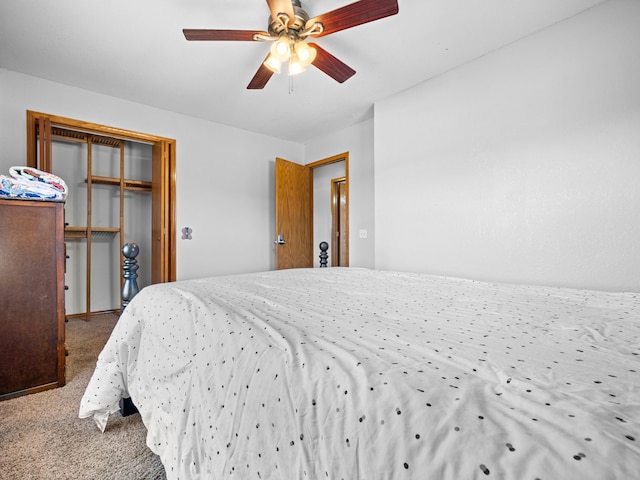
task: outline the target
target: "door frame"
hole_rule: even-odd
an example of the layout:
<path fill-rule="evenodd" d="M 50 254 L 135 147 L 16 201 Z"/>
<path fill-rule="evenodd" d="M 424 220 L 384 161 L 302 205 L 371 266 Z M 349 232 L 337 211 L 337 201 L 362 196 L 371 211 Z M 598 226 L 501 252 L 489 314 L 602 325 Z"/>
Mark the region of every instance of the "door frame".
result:
<path fill-rule="evenodd" d="M 345 162 L 345 169 L 344 173 L 345 183 L 345 199 L 346 203 L 345 210 L 345 222 L 347 226 L 346 232 L 344 232 L 345 238 L 345 267 L 349 267 L 349 152 L 345 152 L 329 157 L 305 165 L 313 170 L 320 167 L 343 161 Z"/>
<path fill-rule="evenodd" d="M 344 225 L 348 231 L 348 225 L 346 225 L 346 215 L 342 215 L 346 212 L 346 179 L 343 175 L 342 177 L 331 179 L 331 209 L 332 221 L 331 244 L 331 266 L 341 266 L 341 252 L 346 253 L 346 244 L 343 244 L 343 239 L 345 239 L 344 230 L 340 225 Z M 344 212 L 341 208 L 343 197 L 344 199 Z"/>
<path fill-rule="evenodd" d="M 41 168 L 46 171 L 51 169 L 51 126 L 54 126 L 143 143 L 151 144 L 153 148 L 153 163 L 154 175 L 152 191 L 153 226 L 152 237 L 152 284 L 176 281 L 176 141 L 169 138 L 113 127 L 27 110 L 27 133 L 26 137 L 27 165 L 36 168 L 38 167 L 38 146 L 42 164 Z M 39 135 L 45 136 L 43 141 L 38 142 Z"/>

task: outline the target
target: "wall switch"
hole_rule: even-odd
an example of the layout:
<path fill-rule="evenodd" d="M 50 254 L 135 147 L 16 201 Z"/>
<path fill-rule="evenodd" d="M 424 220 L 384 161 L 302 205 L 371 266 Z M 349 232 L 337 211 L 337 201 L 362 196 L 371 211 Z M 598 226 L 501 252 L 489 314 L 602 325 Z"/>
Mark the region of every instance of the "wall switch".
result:
<path fill-rule="evenodd" d="M 365 229 L 360 229 L 359 232 L 359 238 L 364 239 L 366 239 L 368 234 L 367 230 Z"/>

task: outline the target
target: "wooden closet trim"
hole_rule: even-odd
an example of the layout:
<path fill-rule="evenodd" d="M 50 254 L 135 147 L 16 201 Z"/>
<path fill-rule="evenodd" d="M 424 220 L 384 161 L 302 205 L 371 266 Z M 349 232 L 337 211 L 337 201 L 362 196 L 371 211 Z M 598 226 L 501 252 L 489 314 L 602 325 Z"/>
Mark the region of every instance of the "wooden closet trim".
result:
<path fill-rule="evenodd" d="M 127 140 L 150 143 L 156 143 L 160 141 L 166 141 L 175 142 L 175 140 L 165 137 L 148 134 L 84 121 L 38 112 L 27 110 L 27 130 L 29 134 L 29 127 L 35 128 L 37 122 L 37 118 L 42 117 L 49 120 L 51 125 L 106 136 Z M 28 135 L 27 144 L 27 155 L 29 158 L 30 150 L 35 150 L 35 145 L 28 140 L 33 137 Z"/>
<path fill-rule="evenodd" d="M 36 168 L 38 159 L 38 131 L 42 132 L 47 140 L 51 139 L 51 127 L 58 127 L 85 132 L 91 134 L 150 144 L 161 149 L 162 168 L 161 191 L 157 198 L 161 199 L 161 206 L 158 210 L 162 212 L 162 230 L 153 234 L 161 235 L 162 238 L 151 239 L 153 244 L 160 243 L 163 253 L 160 257 L 159 273 L 152 278 L 153 283 L 176 281 L 176 143 L 175 139 L 113 127 L 35 111 L 27 110 L 27 165 Z M 40 142 L 41 158 L 46 159 L 43 163 L 44 169 L 50 169 L 51 147 L 50 141 Z"/>

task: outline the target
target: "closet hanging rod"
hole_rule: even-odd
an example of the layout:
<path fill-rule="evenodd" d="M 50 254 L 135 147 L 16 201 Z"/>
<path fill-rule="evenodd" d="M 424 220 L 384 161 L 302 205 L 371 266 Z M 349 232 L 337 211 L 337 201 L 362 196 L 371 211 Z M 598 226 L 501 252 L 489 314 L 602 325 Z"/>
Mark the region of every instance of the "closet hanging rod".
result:
<path fill-rule="evenodd" d="M 122 141 L 129 141 L 135 143 L 150 145 L 155 143 L 137 139 L 133 140 L 125 137 L 115 136 L 109 136 L 95 133 L 88 131 L 74 129 L 70 129 L 52 125 L 51 128 L 52 138 L 63 141 L 86 143 L 89 137 L 91 138 L 93 143 L 102 145 L 111 146 L 115 148 L 119 148 Z M 39 135 L 39 125 L 36 123 L 36 134 Z"/>

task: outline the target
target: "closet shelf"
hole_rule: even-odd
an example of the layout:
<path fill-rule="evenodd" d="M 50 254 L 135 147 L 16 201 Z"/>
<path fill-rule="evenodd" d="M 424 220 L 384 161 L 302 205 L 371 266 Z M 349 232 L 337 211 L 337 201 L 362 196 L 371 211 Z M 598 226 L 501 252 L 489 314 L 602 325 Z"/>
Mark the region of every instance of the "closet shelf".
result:
<path fill-rule="evenodd" d="M 152 188 L 152 182 L 138 180 L 124 179 L 124 186 L 125 190 L 132 190 L 147 191 L 151 192 Z M 91 178 L 93 184 L 100 184 L 116 186 L 120 186 L 120 179 L 113 177 L 106 177 L 93 175 Z"/>
<path fill-rule="evenodd" d="M 87 227 L 77 227 L 65 226 L 64 235 L 65 239 L 80 238 L 86 238 L 87 234 Z"/>
<path fill-rule="evenodd" d="M 88 227 L 79 226 L 66 226 L 65 229 L 64 235 L 66 239 L 83 238 L 87 238 Z M 91 230 L 92 233 L 111 233 L 115 234 L 120 232 L 120 228 L 108 227 L 93 227 L 92 225 Z"/>

